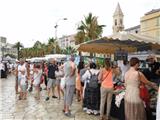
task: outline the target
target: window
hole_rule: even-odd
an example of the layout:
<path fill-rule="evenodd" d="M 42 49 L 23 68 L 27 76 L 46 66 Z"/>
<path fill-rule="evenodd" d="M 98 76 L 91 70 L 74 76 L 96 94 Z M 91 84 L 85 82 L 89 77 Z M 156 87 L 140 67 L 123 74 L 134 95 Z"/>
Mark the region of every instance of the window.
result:
<path fill-rule="evenodd" d="M 157 26 L 160 26 L 160 17 L 158 17 L 157 20 Z"/>
<path fill-rule="evenodd" d="M 160 31 L 157 31 L 156 33 L 156 37 L 159 41 L 160 39 Z"/>
<path fill-rule="evenodd" d="M 117 26 L 117 19 L 115 19 L 115 26 Z"/>
<path fill-rule="evenodd" d="M 123 24 L 123 20 L 121 18 L 120 20 L 120 24 L 122 25 Z"/>

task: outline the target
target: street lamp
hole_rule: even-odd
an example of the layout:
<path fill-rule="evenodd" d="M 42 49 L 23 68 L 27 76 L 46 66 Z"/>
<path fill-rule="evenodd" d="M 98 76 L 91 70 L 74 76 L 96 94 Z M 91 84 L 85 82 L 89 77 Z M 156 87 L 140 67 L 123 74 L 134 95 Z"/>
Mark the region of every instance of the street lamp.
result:
<path fill-rule="evenodd" d="M 55 29 L 55 38 L 57 41 L 57 32 L 58 26 L 58 22 L 62 20 L 67 20 L 67 18 L 62 18 L 58 19 L 54 27 Z"/>
<path fill-rule="evenodd" d="M 59 27 L 58 22 L 62 20 L 67 20 L 67 18 L 61 18 L 59 19 L 58 19 L 54 27 L 55 29 L 55 38 L 57 42 L 58 38 L 57 40 L 57 35 L 58 25 Z M 56 44 L 55 46 L 55 54 L 56 52 Z"/>

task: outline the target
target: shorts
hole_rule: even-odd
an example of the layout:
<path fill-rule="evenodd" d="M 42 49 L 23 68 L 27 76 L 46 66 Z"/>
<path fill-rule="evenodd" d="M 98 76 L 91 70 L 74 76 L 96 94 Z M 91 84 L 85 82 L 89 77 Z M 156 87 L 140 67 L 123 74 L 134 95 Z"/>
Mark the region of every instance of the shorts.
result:
<path fill-rule="evenodd" d="M 56 84 L 56 79 L 54 79 L 48 78 L 47 87 L 47 88 L 51 88 L 55 86 Z"/>
<path fill-rule="evenodd" d="M 27 90 L 27 85 L 21 85 L 21 88 L 22 92 L 26 92 Z"/>

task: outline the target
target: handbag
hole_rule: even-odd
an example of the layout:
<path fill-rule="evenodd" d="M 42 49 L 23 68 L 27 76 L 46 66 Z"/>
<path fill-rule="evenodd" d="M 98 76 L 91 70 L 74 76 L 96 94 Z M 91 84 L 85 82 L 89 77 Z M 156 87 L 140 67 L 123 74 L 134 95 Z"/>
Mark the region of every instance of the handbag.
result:
<path fill-rule="evenodd" d="M 41 74 L 40 83 L 41 84 L 42 84 L 44 80 L 44 76 L 42 75 Z"/>
<path fill-rule="evenodd" d="M 144 83 L 141 82 L 140 85 L 139 89 L 140 91 L 140 97 L 146 104 L 147 105 L 148 105 L 150 100 L 149 101 L 150 97 L 150 96 L 147 88 Z M 139 79 L 141 79 L 141 76 L 139 72 L 138 71 Z"/>

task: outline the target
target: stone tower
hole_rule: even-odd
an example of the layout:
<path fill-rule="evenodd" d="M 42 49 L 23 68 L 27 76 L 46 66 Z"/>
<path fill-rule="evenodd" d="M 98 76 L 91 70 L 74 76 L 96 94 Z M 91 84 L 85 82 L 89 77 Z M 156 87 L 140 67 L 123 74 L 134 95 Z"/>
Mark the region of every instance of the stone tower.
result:
<path fill-rule="evenodd" d="M 123 16 L 124 16 L 119 4 L 120 3 L 118 3 L 115 11 L 113 17 L 113 24 L 112 28 L 113 30 L 113 34 L 124 30 L 123 20 Z"/>

